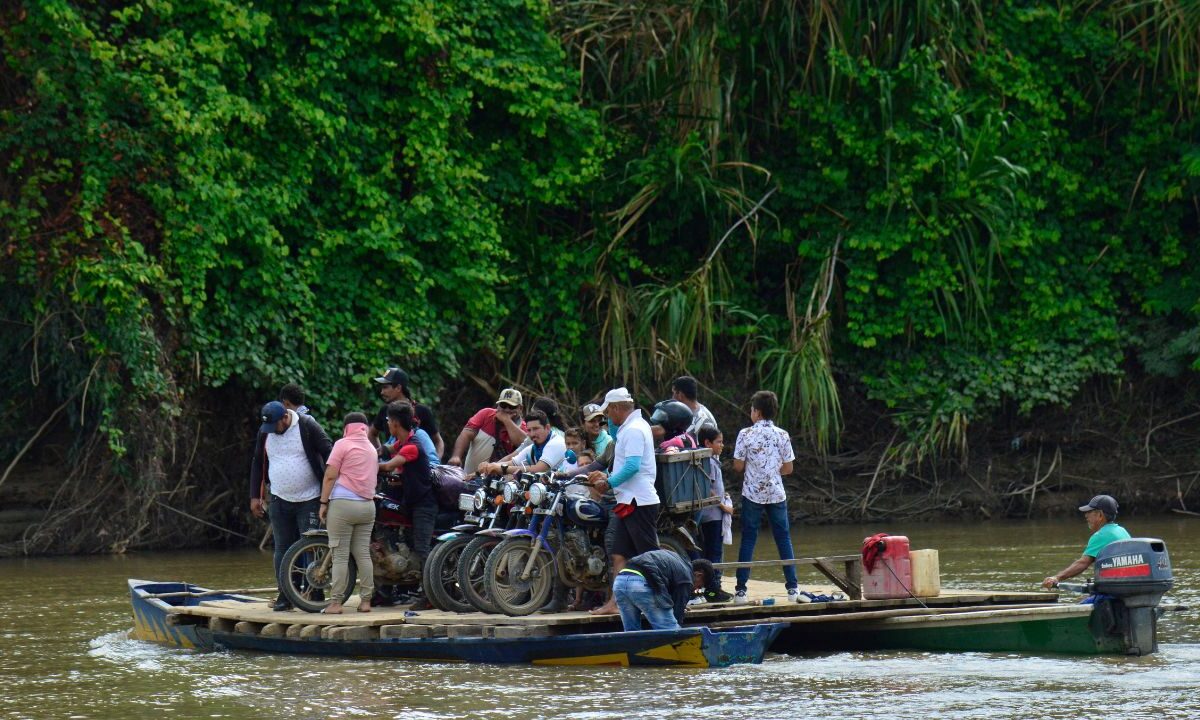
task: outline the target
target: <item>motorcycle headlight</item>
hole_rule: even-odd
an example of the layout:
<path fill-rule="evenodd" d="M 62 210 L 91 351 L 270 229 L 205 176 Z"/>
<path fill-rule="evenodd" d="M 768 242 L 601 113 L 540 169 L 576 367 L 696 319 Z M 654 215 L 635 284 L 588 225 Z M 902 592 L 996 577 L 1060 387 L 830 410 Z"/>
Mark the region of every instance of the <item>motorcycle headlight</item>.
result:
<path fill-rule="evenodd" d="M 503 499 L 506 504 L 512 504 L 516 502 L 519 496 L 519 488 L 516 483 L 510 482 L 506 482 L 503 486 Z"/>
<path fill-rule="evenodd" d="M 539 482 L 534 482 L 529 489 L 529 499 L 531 504 L 535 506 L 541 506 L 546 499 L 548 491 L 545 485 Z"/>
<path fill-rule="evenodd" d="M 481 488 L 476 490 L 473 496 L 473 506 L 475 510 L 482 510 L 485 506 L 487 502 L 487 495 L 484 489 Z"/>

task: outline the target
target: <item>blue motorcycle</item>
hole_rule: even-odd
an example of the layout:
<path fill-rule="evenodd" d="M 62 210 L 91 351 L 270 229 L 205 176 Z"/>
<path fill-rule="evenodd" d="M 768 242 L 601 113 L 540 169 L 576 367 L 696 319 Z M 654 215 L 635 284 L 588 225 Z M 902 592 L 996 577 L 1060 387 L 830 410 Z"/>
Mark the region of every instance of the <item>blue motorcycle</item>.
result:
<path fill-rule="evenodd" d="M 490 552 L 484 570 L 484 580 L 490 600 L 502 612 L 511 616 L 529 615 L 541 608 L 549 601 L 556 581 L 570 588 L 581 587 L 588 590 L 606 590 L 610 579 L 611 565 L 604 543 L 604 532 L 608 522 L 607 511 L 588 496 L 586 476 L 560 480 L 547 473 L 536 475 L 527 492 L 531 517 L 529 527 L 505 531 L 505 538 Z"/>

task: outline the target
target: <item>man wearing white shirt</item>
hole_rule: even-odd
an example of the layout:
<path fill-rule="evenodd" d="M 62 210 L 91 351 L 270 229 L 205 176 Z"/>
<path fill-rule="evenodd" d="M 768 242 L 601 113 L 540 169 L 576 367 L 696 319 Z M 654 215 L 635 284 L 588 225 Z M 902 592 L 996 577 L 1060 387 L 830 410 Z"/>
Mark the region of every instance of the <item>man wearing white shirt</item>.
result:
<path fill-rule="evenodd" d="M 486 473 L 495 473 L 504 472 L 506 467 L 509 471 L 537 473 L 556 469 L 565 460 L 566 448 L 564 436 L 553 432 L 546 414 L 539 410 L 532 410 L 523 417 L 527 427 L 527 433 L 531 442 L 518 452 L 511 460 L 492 463 L 484 463 L 480 468 Z"/>
<path fill-rule="evenodd" d="M 614 537 L 611 552 L 614 576 L 624 568 L 626 559 L 659 548 L 656 526 L 660 503 L 655 487 L 656 468 L 653 437 L 650 427 L 637 408 L 628 390 L 624 387 L 609 390 L 600 408 L 618 428 L 615 440 L 613 471 L 610 476 L 598 470 L 589 475 L 589 482 L 601 493 L 612 487 L 617 501 Z M 593 614 L 614 614 L 619 611 L 612 597 L 603 607 L 593 610 Z"/>
<path fill-rule="evenodd" d="M 778 397 L 771 391 L 758 391 L 752 396 L 750 414 L 752 425 L 739 431 L 734 452 L 734 471 L 745 473 L 742 488 L 742 535 L 738 563 L 752 561 L 763 514 L 768 518 L 781 560 L 794 559 L 783 476 L 791 474 L 795 457 L 789 433 L 772 422 L 779 409 Z M 799 590 L 795 566 L 787 565 L 782 568 L 789 601 L 806 602 Z M 750 575 L 750 568 L 738 568 L 734 604 L 747 604 L 747 585 Z"/>
<path fill-rule="evenodd" d="M 300 414 L 273 400 L 262 407 L 259 435 L 250 475 L 251 511 L 260 517 L 264 511 L 264 497 L 269 491 L 270 501 L 267 506 L 274 542 L 274 570 L 277 578 L 284 552 L 307 530 L 316 526 L 322 477 L 333 445 L 317 421 L 307 414 Z M 282 590 L 272 607 L 278 611 L 292 609 Z"/>

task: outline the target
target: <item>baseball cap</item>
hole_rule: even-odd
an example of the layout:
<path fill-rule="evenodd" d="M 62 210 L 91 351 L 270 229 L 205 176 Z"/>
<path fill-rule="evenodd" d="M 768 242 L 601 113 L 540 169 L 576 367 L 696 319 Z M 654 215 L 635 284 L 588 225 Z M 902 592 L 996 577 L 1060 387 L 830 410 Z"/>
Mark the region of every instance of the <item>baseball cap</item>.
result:
<path fill-rule="evenodd" d="M 1118 503 L 1114 498 L 1108 495 L 1097 495 L 1090 500 L 1087 504 L 1079 507 L 1080 512 L 1087 512 L 1093 510 L 1099 510 L 1110 520 L 1115 518 L 1118 513 Z"/>
<path fill-rule="evenodd" d="M 407 387 L 409 383 L 409 378 L 406 372 L 396 367 L 389 367 L 381 377 L 374 378 L 376 383 L 394 385 Z"/>
<path fill-rule="evenodd" d="M 278 401 L 272 401 L 265 404 L 261 410 L 261 421 L 260 432 L 274 432 L 276 424 L 284 417 L 286 410 L 282 403 Z"/>
<path fill-rule="evenodd" d="M 605 412 L 612 403 L 625 402 L 634 402 L 633 398 L 626 387 L 621 387 L 610 390 L 606 394 L 603 403 L 599 408 L 601 412 Z"/>
<path fill-rule="evenodd" d="M 593 403 L 589 403 L 584 405 L 581 410 L 584 421 L 588 421 L 595 417 L 604 415 L 603 411 L 598 404 Z"/>
<path fill-rule="evenodd" d="M 497 400 L 497 404 L 502 404 L 509 405 L 513 407 L 521 407 L 523 403 L 523 399 L 521 393 L 517 390 L 513 388 L 506 388 L 501 391 Z"/>

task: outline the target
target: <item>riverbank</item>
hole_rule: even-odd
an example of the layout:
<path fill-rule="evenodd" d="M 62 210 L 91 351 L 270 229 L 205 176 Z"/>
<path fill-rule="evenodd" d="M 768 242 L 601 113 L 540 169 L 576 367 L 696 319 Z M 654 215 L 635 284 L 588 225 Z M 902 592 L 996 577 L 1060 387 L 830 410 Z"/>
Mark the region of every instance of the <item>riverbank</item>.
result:
<path fill-rule="evenodd" d="M 786 479 L 792 517 L 799 525 L 833 525 L 872 522 L 1049 518 L 1068 514 L 1098 492 L 1117 496 L 1125 515 L 1165 514 L 1175 508 L 1200 510 L 1200 417 L 1192 409 L 1189 388 L 1159 385 L 1134 396 L 1094 388 L 1069 409 L 1047 408 L 1027 416 L 996 417 L 989 426 L 968 428 L 965 456 L 948 457 L 944 448 L 921 459 L 898 454 L 898 435 L 885 412 L 848 388 L 842 393 L 846 423 L 838 450 L 823 457 L 814 454 L 791 424 L 797 456 L 794 473 Z M 196 429 L 176 442 L 175 464 L 163 470 L 170 490 L 143 499 L 144 490 L 135 480 L 93 476 L 85 483 L 70 474 L 71 449 L 60 440 L 40 443 L 0 487 L 0 558 L 25 555 L 118 553 L 135 550 L 258 546 L 266 524 L 250 515 L 245 497 L 255 408 L 243 395 L 232 393 L 199 399 L 200 409 L 179 424 Z M 741 406 L 755 389 L 728 378 L 716 389 L 704 388 L 701 395 L 726 433 L 725 479 L 728 491 L 737 498 L 741 482 L 729 466 L 737 430 L 749 423 Z M 444 441 L 450 449 L 463 421 L 494 399 L 475 385 L 447 388 L 438 404 Z M 591 398 L 559 396 L 567 409 Z M 530 399 L 539 393 L 525 387 Z"/>

